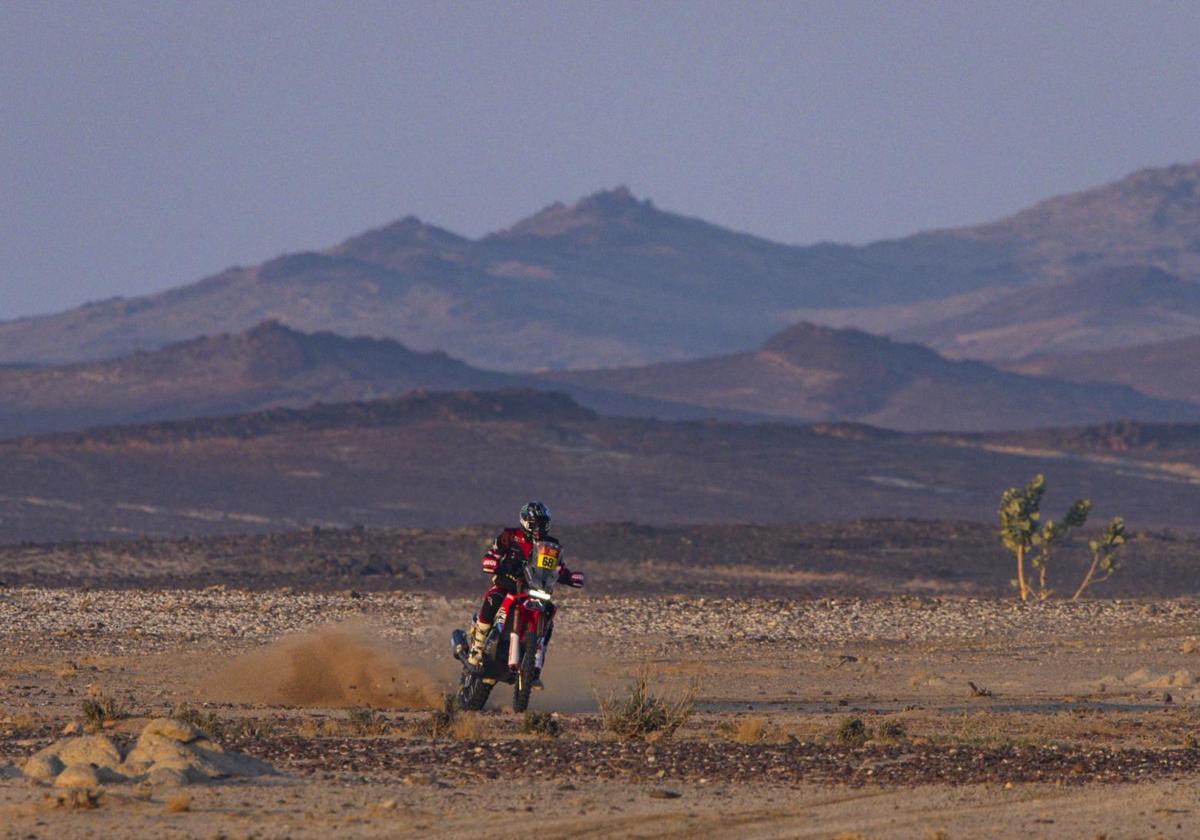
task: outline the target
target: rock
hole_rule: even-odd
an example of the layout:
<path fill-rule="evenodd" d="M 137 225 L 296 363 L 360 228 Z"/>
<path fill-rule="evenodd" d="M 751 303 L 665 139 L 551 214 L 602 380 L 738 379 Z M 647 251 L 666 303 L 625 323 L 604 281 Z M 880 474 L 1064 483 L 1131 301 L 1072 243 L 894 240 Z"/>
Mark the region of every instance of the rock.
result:
<path fill-rule="evenodd" d="M 190 743 L 199 739 L 208 737 L 200 729 L 186 722 L 174 719 L 159 718 L 150 721 L 142 730 L 142 734 L 153 734 L 183 743 Z"/>
<path fill-rule="evenodd" d="M 94 788 L 100 785 L 100 779 L 96 769 L 92 764 L 76 763 L 67 766 L 55 779 L 54 783 L 56 787 L 77 788 Z"/>
<path fill-rule="evenodd" d="M 30 757 L 23 766 L 23 772 L 28 778 L 43 780 L 51 780 L 58 776 L 65 767 L 56 754 L 43 750 Z"/>
<path fill-rule="evenodd" d="M 62 729 L 60 734 L 64 736 L 81 734 L 82 728 L 77 721 L 71 721 Z"/>
<path fill-rule="evenodd" d="M 648 793 L 648 797 L 659 799 L 674 799 L 682 797 L 680 793 L 672 790 L 664 789 L 651 789 Z"/>
<path fill-rule="evenodd" d="M 31 778 L 47 780 L 55 778 L 67 767 L 74 765 L 88 765 L 108 771 L 115 771 L 122 763 L 120 753 L 111 740 L 102 734 L 62 739 L 37 752 L 26 761 L 23 769 L 26 775 Z"/>
<path fill-rule="evenodd" d="M 151 785 L 158 787 L 173 787 L 186 786 L 191 782 L 188 773 L 178 769 L 169 767 L 158 767 L 151 770 L 147 775 L 145 781 Z"/>
<path fill-rule="evenodd" d="M 120 766 L 122 759 L 120 752 L 112 741 L 103 734 L 62 739 L 46 749 L 54 751 L 65 766 L 77 764 L 90 764 L 98 768 L 114 769 Z"/>
<path fill-rule="evenodd" d="M 142 776 L 159 769 L 177 770 L 193 782 L 230 776 L 257 776 L 275 773 L 274 769 L 264 762 L 236 753 L 227 753 L 218 745 L 204 738 L 183 742 L 157 733 L 152 725 L 148 725 L 126 757 L 121 769 L 126 775 Z"/>

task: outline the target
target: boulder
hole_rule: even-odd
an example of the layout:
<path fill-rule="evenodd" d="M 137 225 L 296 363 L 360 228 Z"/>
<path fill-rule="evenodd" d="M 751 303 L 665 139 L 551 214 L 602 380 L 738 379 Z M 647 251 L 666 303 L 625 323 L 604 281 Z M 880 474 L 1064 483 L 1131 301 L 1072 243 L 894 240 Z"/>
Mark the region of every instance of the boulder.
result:
<path fill-rule="evenodd" d="M 187 741 L 161 734 L 165 730 L 154 721 L 145 728 L 134 746 L 125 757 L 125 762 L 121 769 L 126 775 L 144 775 L 159 769 L 176 770 L 192 782 L 235 776 L 256 776 L 273 773 L 274 769 L 264 762 L 239 754 L 226 752 L 220 745 L 200 736 Z M 177 733 L 190 738 L 191 734 Z"/>
<path fill-rule="evenodd" d="M 100 783 L 100 779 L 96 769 L 93 765 L 84 763 L 75 763 L 67 766 L 55 779 L 54 783 L 56 787 L 77 788 L 96 788 Z"/>
<path fill-rule="evenodd" d="M 30 778 L 55 782 L 62 787 L 93 787 L 102 782 L 119 782 L 143 778 L 152 784 L 172 786 L 235 776 L 250 777 L 275 773 L 270 764 L 236 753 L 226 752 L 220 745 L 207 739 L 199 729 L 184 722 L 157 718 L 146 725 L 132 748 L 124 757 L 112 741 L 102 734 L 62 739 L 36 753 L 25 762 L 23 772 Z"/>
<path fill-rule="evenodd" d="M 151 770 L 147 775 L 145 781 L 149 784 L 158 787 L 176 787 L 188 785 L 191 781 L 187 773 L 178 769 L 166 767 L 158 767 Z"/>
<path fill-rule="evenodd" d="M 57 755 L 44 750 L 36 753 L 27 760 L 22 769 L 24 774 L 29 778 L 41 780 L 51 780 L 58 776 L 65 767 Z"/>
<path fill-rule="evenodd" d="M 36 753 L 27 760 L 23 768 L 25 775 L 30 778 L 45 780 L 56 778 L 65 768 L 74 765 L 90 765 L 95 768 L 102 768 L 107 771 L 115 771 L 122 763 L 121 754 L 113 742 L 104 735 L 92 735 L 61 739 Z"/>

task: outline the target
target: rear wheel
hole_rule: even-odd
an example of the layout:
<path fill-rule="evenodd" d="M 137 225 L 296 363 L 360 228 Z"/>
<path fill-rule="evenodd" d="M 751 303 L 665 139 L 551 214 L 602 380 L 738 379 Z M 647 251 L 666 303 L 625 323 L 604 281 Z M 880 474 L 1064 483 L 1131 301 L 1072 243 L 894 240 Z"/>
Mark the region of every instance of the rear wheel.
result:
<path fill-rule="evenodd" d="M 459 691 L 457 697 L 459 708 L 465 711 L 478 711 L 483 709 L 489 697 L 494 684 L 485 682 L 481 675 L 473 674 L 464 669 Z"/>

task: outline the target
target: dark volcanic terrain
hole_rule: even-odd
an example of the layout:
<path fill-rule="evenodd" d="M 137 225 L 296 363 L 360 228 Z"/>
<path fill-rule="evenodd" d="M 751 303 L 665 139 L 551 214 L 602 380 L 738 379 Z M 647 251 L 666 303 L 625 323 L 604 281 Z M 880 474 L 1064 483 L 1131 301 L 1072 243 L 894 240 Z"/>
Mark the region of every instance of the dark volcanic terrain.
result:
<path fill-rule="evenodd" d="M 843 522 L 764 525 L 651 526 L 620 523 L 563 526 L 554 530 L 567 548 L 567 563 L 589 574 L 588 595 L 808 599 L 818 597 L 866 598 L 899 595 L 1002 597 L 1011 595 L 1012 559 L 1000 544 L 994 526 L 985 523 L 883 519 Z M 133 540 L 0 546 L 0 584 L 11 586 L 164 589 L 222 586 L 258 590 L 288 586 L 310 591 L 435 591 L 450 597 L 472 597 L 487 583 L 477 562 L 501 526 L 452 529 L 316 529 L 276 534 L 214 536 L 176 540 Z M 1089 594 L 1100 597 L 1176 597 L 1200 594 L 1200 538 L 1167 531 L 1132 531 L 1118 575 Z M 1063 590 L 1080 579 L 1089 556 L 1084 539 L 1074 538 L 1059 550 L 1051 578 Z"/>
<path fill-rule="evenodd" d="M 1022 335 L 1005 292 L 1013 286 L 1078 281 L 1090 289 L 1092 272 L 1129 266 L 1159 269 L 1190 283 L 1200 278 L 1200 251 L 1194 234 L 1200 222 L 1200 163 L 1140 171 L 1114 184 L 1046 201 L 1009 218 L 981 226 L 931 232 L 867 245 L 782 245 L 660 210 L 623 188 L 595 194 L 570 205 L 555 204 L 503 231 L 473 241 L 409 217 L 323 250 L 285 255 L 256 266 L 232 268 L 186 287 L 134 299 L 109 299 L 63 313 L 0 323 L 0 362 L 56 363 L 109 358 L 206 334 L 237 333 L 272 317 L 299 329 L 395 338 L 420 351 L 442 350 L 473 365 L 504 369 L 619 366 L 735 352 L 757 345 L 781 327 L 837 306 L 854 310 L 828 313 L 837 322 L 910 337 L 920 321 L 923 340 L 959 355 L 998 359 L 1035 352 L 1088 349 L 1107 337 L 1087 294 L 1077 297 L 1074 285 L 1030 297 L 1065 300 L 1048 315 L 1034 302 L 1015 310 L 1036 327 Z M 1121 312 L 1120 341 L 1138 343 L 1195 330 L 1200 310 L 1182 285 L 1165 297 L 1159 293 Z M 889 311 L 884 322 L 872 306 L 907 305 L 907 312 Z M 930 326 L 952 310 L 967 318 Z"/>
<path fill-rule="evenodd" d="M 708 422 L 669 422 L 599 417 L 563 396 L 527 391 L 415 395 L 405 398 L 96 430 L 0 442 L 0 542 L 287 530 L 308 525 L 450 527 L 507 520 L 529 495 L 550 500 L 564 522 L 637 521 L 646 523 L 789 522 L 884 516 L 992 520 L 999 492 L 1042 471 L 1050 478 L 1052 509 L 1078 496 L 1093 498 L 1097 516 L 1124 515 L 1135 527 L 1200 525 L 1200 480 L 1196 468 L 1147 458 L 1031 447 L 1000 437 L 910 435 L 851 425 L 796 426 Z"/>

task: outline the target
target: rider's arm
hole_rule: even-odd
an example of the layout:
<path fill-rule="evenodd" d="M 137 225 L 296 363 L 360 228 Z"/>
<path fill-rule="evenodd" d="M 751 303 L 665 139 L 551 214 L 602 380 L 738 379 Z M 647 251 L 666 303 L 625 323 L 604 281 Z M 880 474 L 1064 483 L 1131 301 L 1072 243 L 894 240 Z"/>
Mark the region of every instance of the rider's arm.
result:
<path fill-rule="evenodd" d="M 560 564 L 558 576 L 558 582 L 570 586 L 577 588 L 583 588 L 585 580 L 583 572 L 571 572 L 565 564 Z"/>
<path fill-rule="evenodd" d="M 508 547 L 502 544 L 506 535 L 502 532 L 493 542 L 491 548 L 485 553 L 481 559 L 481 564 L 483 573 L 491 575 L 496 574 L 508 553 Z"/>

